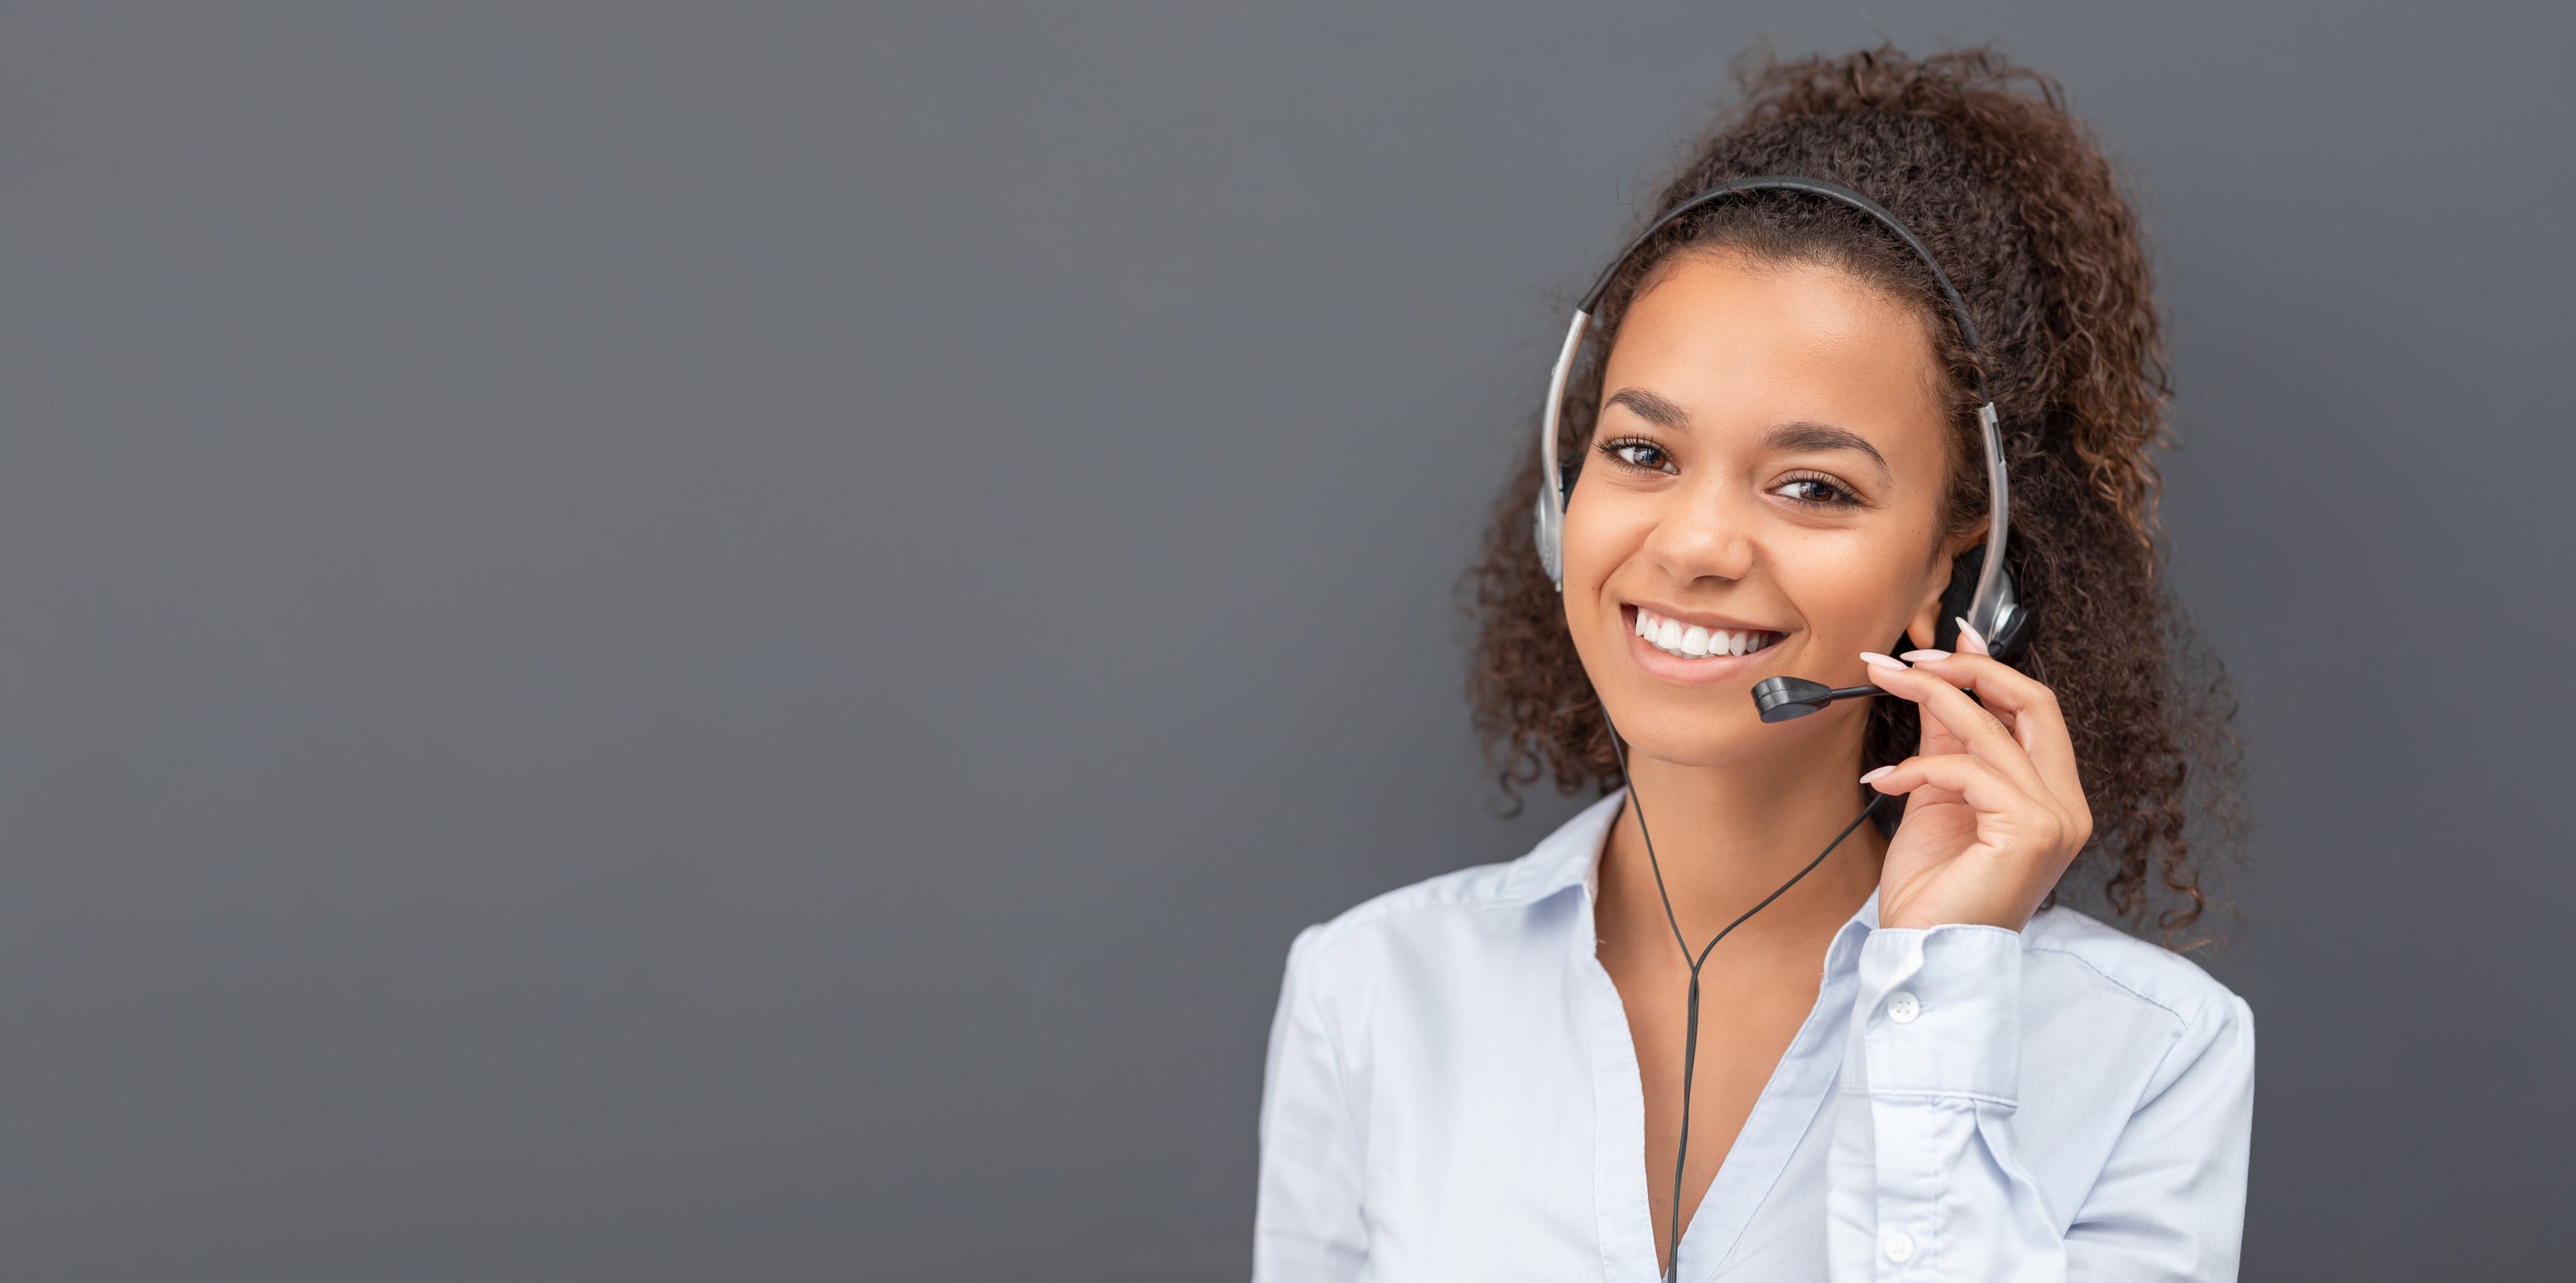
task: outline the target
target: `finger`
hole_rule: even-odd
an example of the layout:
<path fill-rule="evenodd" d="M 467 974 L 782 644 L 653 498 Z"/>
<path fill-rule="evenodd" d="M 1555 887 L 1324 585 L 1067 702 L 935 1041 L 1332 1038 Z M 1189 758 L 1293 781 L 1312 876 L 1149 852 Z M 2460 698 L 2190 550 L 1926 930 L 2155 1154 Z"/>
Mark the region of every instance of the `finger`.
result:
<path fill-rule="evenodd" d="M 2044 854 L 2051 877 L 2060 872 L 2081 842 L 2071 840 L 2075 831 L 2070 821 L 2043 798 L 2014 783 L 1992 763 L 1972 755 L 1918 756 L 1864 775 L 1861 780 L 1885 795 L 1908 794 L 1927 787 L 1957 794 L 1978 814 L 1981 838 L 2000 838 L 2006 847 L 2027 846 Z"/>
<path fill-rule="evenodd" d="M 1919 736 L 1917 752 L 1924 755 L 1936 755 L 1971 751 L 1968 743 L 1937 717 L 1927 715 L 1919 718 Z M 1899 674 L 1907 671 L 1907 665 L 1887 656 L 1864 651 L 1861 656 L 1865 663 L 1865 679 L 1886 689 L 1892 694 L 1900 694 L 1896 687 L 1903 679 L 1893 683 L 1880 681 L 1881 674 Z"/>
<path fill-rule="evenodd" d="M 1928 788 L 1956 795 L 1979 813 L 2016 818 L 2046 809 L 1988 762 L 1968 754 L 1920 755 L 1867 773 L 1860 779 L 1884 795 L 1904 795 Z"/>
<path fill-rule="evenodd" d="M 1954 617 L 1957 631 L 1958 654 L 1976 657 L 1990 657 L 1992 653 L 1987 638 L 1963 615 Z M 1930 650 L 1909 653 L 1905 657 L 1909 660 L 1949 658 L 1949 652 Z M 2008 709 L 1998 712 L 2019 738 L 2018 721 Z M 2024 741 L 2025 751 L 2030 746 Z M 1996 711 L 1990 703 L 1990 711 Z"/>
<path fill-rule="evenodd" d="M 1989 657 L 1924 650 L 1906 653 L 1918 671 L 1928 672 L 1972 693 L 1980 704 L 2006 721 L 2009 729 L 2061 802 L 2081 802 L 2083 791 L 2071 737 L 2055 692 L 2042 682 Z"/>
<path fill-rule="evenodd" d="M 1891 668 L 1872 660 L 1870 677 L 1885 690 L 1918 703 L 1928 723 L 1937 720 L 1973 755 L 1993 765 L 2026 790 L 2054 800 L 2056 793 L 2014 735 L 1995 715 L 1940 675 L 1903 667 Z"/>
<path fill-rule="evenodd" d="M 1991 655 L 1990 647 L 1982 633 L 1972 626 L 1965 616 L 1958 616 L 1953 618 L 1959 630 L 1958 643 L 1963 652 L 1980 656 Z"/>

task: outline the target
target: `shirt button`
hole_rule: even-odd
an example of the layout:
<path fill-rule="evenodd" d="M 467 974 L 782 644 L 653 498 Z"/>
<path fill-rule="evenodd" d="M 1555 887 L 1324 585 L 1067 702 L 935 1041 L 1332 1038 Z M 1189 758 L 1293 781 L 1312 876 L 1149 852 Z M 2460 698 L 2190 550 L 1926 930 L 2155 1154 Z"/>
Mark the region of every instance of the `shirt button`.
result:
<path fill-rule="evenodd" d="M 1899 991 L 1890 996 L 1887 1002 L 1887 1013 L 1891 1019 L 1900 1024 L 1910 1024 L 1919 1016 L 1921 1007 L 1918 999 L 1908 991 Z"/>
<path fill-rule="evenodd" d="M 1901 1264 L 1907 1262 L 1913 1257 L 1915 1250 L 1914 1241 L 1905 1233 L 1899 1232 L 1889 1235 L 1885 1241 L 1884 1250 L 1887 1257 L 1893 1262 Z"/>

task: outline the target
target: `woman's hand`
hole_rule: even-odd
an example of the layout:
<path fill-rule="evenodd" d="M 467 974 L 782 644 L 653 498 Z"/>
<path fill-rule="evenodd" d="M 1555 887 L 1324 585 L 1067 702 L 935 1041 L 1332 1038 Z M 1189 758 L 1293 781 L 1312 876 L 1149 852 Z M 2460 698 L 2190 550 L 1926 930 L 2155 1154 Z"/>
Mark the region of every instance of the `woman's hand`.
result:
<path fill-rule="evenodd" d="M 2067 728 L 2051 689 L 1985 655 L 1984 641 L 1962 623 L 1961 645 L 1976 653 L 1908 652 L 1912 668 L 1884 656 L 1865 655 L 1875 685 L 1918 704 L 1922 714 L 1918 755 L 1861 777 L 1884 794 L 1910 796 L 1904 817 L 1889 846 L 1880 883 L 1879 917 L 1882 927 L 1921 928 L 1950 923 L 1986 924 L 2019 931 L 2093 832 Z"/>

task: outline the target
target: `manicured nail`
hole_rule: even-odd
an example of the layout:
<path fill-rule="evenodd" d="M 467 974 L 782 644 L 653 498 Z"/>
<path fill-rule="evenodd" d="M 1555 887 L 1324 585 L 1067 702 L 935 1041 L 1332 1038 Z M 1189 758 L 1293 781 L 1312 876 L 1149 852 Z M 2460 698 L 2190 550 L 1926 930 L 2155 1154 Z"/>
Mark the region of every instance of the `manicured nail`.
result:
<path fill-rule="evenodd" d="M 1954 617 L 1959 627 L 1959 640 L 1960 648 L 1963 652 L 1974 655 L 1990 655 L 1990 651 L 1985 639 L 1969 623 L 1965 617 Z"/>
<path fill-rule="evenodd" d="M 1909 666 L 1894 658 L 1874 652 L 1861 652 L 1860 656 L 1867 664 L 1884 669 L 1906 670 Z"/>
<path fill-rule="evenodd" d="M 1859 782 L 1867 784 L 1877 780 L 1889 774 L 1894 770 L 1895 766 L 1891 764 L 1879 767 L 1870 771 L 1859 777 Z"/>
<path fill-rule="evenodd" d="M 1951 652 L 1937 649 L 1918 649 L 1902 653 L 1901 658 L 1909 662 L 1929 662 L 1943 660 L 1951 657 Z"/>

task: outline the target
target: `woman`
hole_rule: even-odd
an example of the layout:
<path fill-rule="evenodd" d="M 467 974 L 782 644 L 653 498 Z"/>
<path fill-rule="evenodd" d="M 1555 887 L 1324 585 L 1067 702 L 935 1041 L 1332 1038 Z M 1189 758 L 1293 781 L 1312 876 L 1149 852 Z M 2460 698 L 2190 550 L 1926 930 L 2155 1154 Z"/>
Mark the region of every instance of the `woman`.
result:
<path fill-rule="evenodd" d="M 2052 83 L 1981 51 L 1916 61 L 1888 51 L 1768 66 L 1749 78 L 1748 106 L 1697 145 L 1652 212 L 1688 209 L 1614 265 L 1560 402 L 1559 459 L 1525 463 L 1499 508 L 1480 572 L 1475 706 L 1508 788 L 1539 776 L 1606 795 L 1522 858 L 1426 879 L 1301 932 L 1290 951 L 1265 1072 L 1256 1279 L 2222 1279 L 2235 1277 L 2252 1104 L 2252 1027 L 2246 1004 L 2184 958 L 2052 902 L 2059 879 L 2081 855 L 2117 916 L 2157 915 L 2168 940 L 2198 917 L 2202 892 L 2185 822 L 2227 814 L 2185 796 L 2226 771 L 2224 710 L 2176 669 L 2183 636 L 2163 609 L 2152 518 L 2165 386 L 2157 318 L 2133 213 Z M 2005 552 L 2023 652 L 2008 666 L 1958 613 L 1992 535 L 1981 404 L 1990 397 L 2009 474 Z M 1751 688 L 1777 676 L 1876 689 L 1774 725 L 1758 717 Z M 1532 546 L 1527 515 L 1551 474 L 1571 479 L 1555 544 L 1561 589 Z M 1700 205 L 1691 197 L 1754 176 L 1793 176 Z"/>

